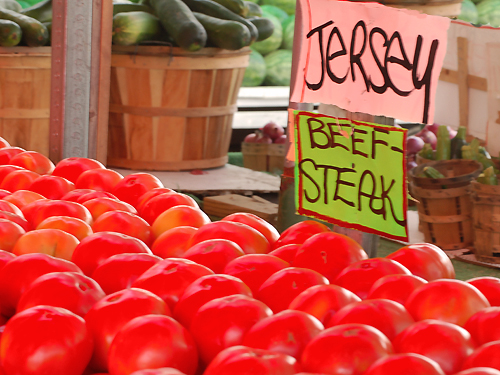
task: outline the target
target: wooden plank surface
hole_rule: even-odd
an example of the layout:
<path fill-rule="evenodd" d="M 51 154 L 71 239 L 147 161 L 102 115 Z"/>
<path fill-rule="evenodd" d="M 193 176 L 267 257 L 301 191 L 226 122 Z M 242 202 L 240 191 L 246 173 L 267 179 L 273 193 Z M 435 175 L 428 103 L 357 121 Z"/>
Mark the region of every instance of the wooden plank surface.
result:
<path fill-rule="evenodd" d="M 153 171 L 147 171 L 160 179 L 165 187 L 189 193 L 208 195 L 218 195 L 226 193 L 253 194 L 251 193 L 278 193 L 280 185 L 280 177 L 278 176 L 252 170 L 228 164 L 223 167 L 205 170 L 181 172 Z M 111 168 L 125 176 L 132 173 L 142 172 L 138 170 L 134 170 Z"/>

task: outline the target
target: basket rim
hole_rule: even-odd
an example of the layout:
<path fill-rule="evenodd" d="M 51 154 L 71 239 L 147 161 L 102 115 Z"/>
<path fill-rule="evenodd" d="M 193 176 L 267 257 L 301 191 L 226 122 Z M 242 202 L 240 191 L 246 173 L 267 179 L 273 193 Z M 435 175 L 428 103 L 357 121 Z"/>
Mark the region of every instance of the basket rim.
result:
<path fill-rule="evenodd" d="M 409 171 L 409 175 L 414 182 L 417 186 L 426 185 L 445 185 L 451 182 L 461 182 L 469 180 L 473 180 L 474 178 L 478 177 L 482 170 L 482 164 L 477 161 L 473 160 L 465 159 L 452 159 L 450 160 L 446 160 L 434 161 L 426 163 L 421 164 L 414 168 Z M 475 166 L 476 168 L 471 172 L 452 177 L 432 179 L 425 177 L 418 177 L 425 167 L 431 166 L 439 170 L 439 167 L 454 164 L 461 164 Z"/>

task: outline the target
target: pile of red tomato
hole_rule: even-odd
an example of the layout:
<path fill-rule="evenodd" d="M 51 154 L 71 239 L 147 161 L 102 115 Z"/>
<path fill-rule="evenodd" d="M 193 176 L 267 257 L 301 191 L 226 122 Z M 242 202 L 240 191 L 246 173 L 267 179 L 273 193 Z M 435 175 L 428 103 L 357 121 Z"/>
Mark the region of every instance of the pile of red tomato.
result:
<path fill-rule="evenodd" d="M 136 172 L 125 177 L 94 160 L 68 157 L 55 165 L 43 155 L 1 143 L 0 156 L 0 375 L 290 375 L 500 375 L 500 279 L 488 276 L 465 281 L 456 280 L 452 263 L 444 252 L 432 244 L 407 245 L 385 258 L 369 258 L 358 243 L 313 220 L 293 225 L 281 234 L 269 223 L 252 214 L 235 213 L 213 223 L 191 196 L 166 189 L 154 175 Z"/>

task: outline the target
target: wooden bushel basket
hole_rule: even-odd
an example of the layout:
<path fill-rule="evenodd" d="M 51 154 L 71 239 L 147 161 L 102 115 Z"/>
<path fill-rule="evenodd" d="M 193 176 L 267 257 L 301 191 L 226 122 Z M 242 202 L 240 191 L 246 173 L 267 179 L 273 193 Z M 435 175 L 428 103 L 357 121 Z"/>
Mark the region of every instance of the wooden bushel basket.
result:
<path fill-rule="evenodd" d="M 481 173 L 482 165 L 474 160 L 455 160 L 439 161 L 420 165 L 410 171 L 411 182 L 410 187 L 412 195 L 418 200 L 417 206 L 419 215 L 419 230 L 423 232 L 426 242 L 433 243 L 445 250 L 461 249 L 473 245 L 473 239 L 471 187 L 471 181 Z M 426 166 L 431 166 L 447 177 L 439 179 L 434 179 L 423 177 L 418 177 Z"/>
<path fill-rule="evenodd" d="M 475 236 L 474 241 L 475 257 L 480 260 L 491 263 L 500 263 L 500 186 L 484 185 L 473 180 L 472 184 L 473 218 L 474 232 Z"/>
<path fill-rule="evenodd" d="M 187 52 L 178 48 L 151 46 L 129 47 L 113 46 L 111 66 L 111 83 L 108 146 L 108 165 L 121 168 L 151 170 L 181 170 L 213 168 L 223 166 L 227 161 L 232 129 L 233 116 L 237 109 L 236 102 L 239 90 L 249 58 L 250 49 L 246 48 L 236 51 L 230 51 L 213 48 L 205 48 L 196 52 Z"/>
<path fill-rule="evenodd" d="M 49 152 L 50 89 L 51 75 L 51 47 L 5 47 L 0 49 L 0 136 L 6 139 L 11 145 L 23 148 L 27 150 L 36 151 L 48 156 Z"/>

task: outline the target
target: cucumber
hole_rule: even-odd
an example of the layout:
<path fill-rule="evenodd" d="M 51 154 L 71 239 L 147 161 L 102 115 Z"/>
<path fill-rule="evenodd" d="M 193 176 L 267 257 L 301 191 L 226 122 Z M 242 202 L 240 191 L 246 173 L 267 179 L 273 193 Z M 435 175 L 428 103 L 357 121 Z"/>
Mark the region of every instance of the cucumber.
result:
<path fill-rule="evenodd" d="M 211 0 L 183 0 L 192 11 L 200 13 L 217 18 L 227 20 L 236 21 L 241 23 L 245 25 L 249 29 L 251 37 L 251 44 L 258 39 L 258 31 L 254 24 L 248 20 L 234 13 L 228 9 L 216 2 Z"/>
<path fill-rule="evenodd" d="M 445 176 L 434 168 L 430 166 L 423 168 L 424 175 L 425 174 L 427 177 L 437 179 L 441 178 L 445 178 Z"/>
<path fill-rule="evenodd" d="M 119 1 L 113 2 L 113 15 L 115 15 L 119 13 L 132 12 L 140 11 L 149 13 L 153 14 L 153 12 L 152 8 L 148 6 L 143 4 L 139 4 L 128 1 L 121 0 Z"/>
<path fill-rule="evenodd" d="M 49 33 L 46 27 L 42 23 L 35 19 L 31 17 L 12 11 L 5 9 L 0 9 L 0 19 L 10 20 L 18 24 L 22 31 L 22 42 L 29 46 L 35 47 L 42 46 L 46 45 L 49 40 Z"/>
<path fill-rule="evenodd" d="M 234 13 L 243 17 L 244 17 L 248 14 L 248 10 L 249 10 L 245 5 L 243 1 L 244 0 L 213 0 L 228 9 Z"/>
<path fill-rule="evenodd" d="M 43 22 L 42 24 L 46 27 L 49 33 L 49 40 L 46 45 L 46 46 L 50 46 L 51 44 L 52 27 L 52 22 Z"/>
<path fill-rule="evenodd" d="M 269 18 L 263 17 L 254 17 L 247 19 L 257 28 L 258 32 L 258 37 L 256 41 L 261 41 L 266 39 L 270 37 L 273 33 L 275 28 L 274 24 Z"/>
<path fill-rule="evenodd" d="M 31 17 L 43 23 L 52 21 L 52 0 L 44 0 L 30 7 L 22 10 L 20 13 L 26 16 Z"/>
<path fill-rule="evenodd" d="M 8 20 L 0 19 L 0 46 L 5 47 L 10 47 L 18 45 L 20 43 L 22 36 L 22 31 L 20 27 L 17 23 Z"/>
<path fill-rule="evenodd" d="M 248 8 L 248 11 L 245 17 L 245 18 L 260 17 L 262 16 L 262 10 L 260 6 L 258 4 L 251 1 L 248 1 L 244 0 L 244 5 L 245 3 L 246 8 Z"/>
<path fill-rule="evenodd" d="M 18 12 L 19 12 L 23 9 L 20 3 L 19 3 L 15 0 L 0 0 L 0 8 L 11 10 Z"/>
<path fill-rule="evenodd" d="M 155 16 L 146 12 L 139 11 L 137 12 L 133 12 L 119 13 L 113 17 L 113 22 L 112 43 L 118 45 L 134 45 L 144 41 L 150 40 L 156 38 L 161 32 L 162 28 L 159 19 Z"/>
<path fill-rule="evenodd" d="M 178 46 L 187 51 L 197 51 L 205 46 L 207 39 L 207 34 L 205 29 L 193 14 L 189 7 L 185 3 L 180 0 L 149 0 L 149 3 L 153 9 L 155 14 L 159 18 L 162 25 L 167 32 L 173 39 Z"/>
<path fill-rule="evenodd" d="M 246 26 L 236 21 L 224 20 L 209 16 L 201 13 L 193 12 L 193 13 L 198 20 L 204 27 L 207 32 L 209 42 L 220 48 L 228 50 L 237 50 L 249 45 L 251 40 L 250 32 Z"/>

